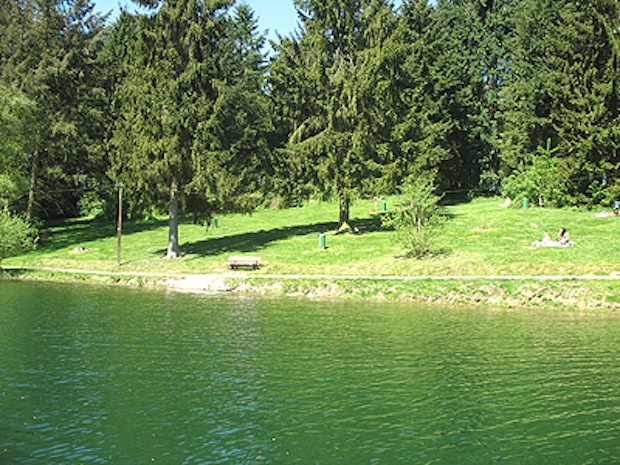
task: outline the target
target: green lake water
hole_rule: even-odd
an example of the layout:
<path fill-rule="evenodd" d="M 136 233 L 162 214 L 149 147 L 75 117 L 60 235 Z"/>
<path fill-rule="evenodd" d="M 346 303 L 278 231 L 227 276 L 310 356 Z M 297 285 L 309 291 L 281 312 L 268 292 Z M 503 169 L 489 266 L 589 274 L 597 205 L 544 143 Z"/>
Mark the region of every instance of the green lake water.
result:
<path fill-rule="evenodd" d="M 78 285 L 0 281 L 0 464 L 326 464 L 616 464 L 620 463 L 620 316 L 538 311 L 501 311 L 421 307 L 417 305 L 358 302 L 318 302 L 290 299 L 268 299 L 174 293 L 160 291 Z"/>

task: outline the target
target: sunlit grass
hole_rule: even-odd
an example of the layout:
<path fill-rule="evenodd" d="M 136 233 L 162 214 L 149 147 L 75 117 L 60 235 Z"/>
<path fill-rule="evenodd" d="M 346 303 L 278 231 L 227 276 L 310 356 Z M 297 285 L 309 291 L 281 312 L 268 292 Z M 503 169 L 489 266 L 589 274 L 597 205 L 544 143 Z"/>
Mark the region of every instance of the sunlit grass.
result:
<path fill-rule="evenodd" d="M 442 207 L 447 219 L 435 238 L 433 255 L 421 260 L 407 259 L 405 250 L 395 242 L 394 233 L 381 227 L 381 215 L 372 201 L 359 201 L 352 206 L 352 225 L 359 231 L 348 234 L 335 234 L 338 205 L 333 202 L 310 202 L 301 207 L 282 210 L 260 210 L 251 215 L 233 214 L 218 215 L 218 229 L 208 229 L 185 218 L 180 227 L 180 243 L 185 256 L 175 260 L 164 260 L 167 237 L 167 220 L 150 222 L 125 222 L 123 229 L 120 269 L 116 264 L 117 254 L 116 224 L 86 219 L 70 220 L 50 226 L 43 231 L 40 245 L 36 251 L 2 261 L 5 266 L 39 267 L 84 270 L 168 273 L 217 273 L 227 271 L 226 260 L 229 255 L 260 255 L 263 261 L 262 273 L 374 276 L 417 276 L 608 275 L 620 272 L 620 218 L 595 218 L 592 211 L 572 209 L 500 208 L 501 199 L 475 199 Z M 568 249 L 530 247 L 532 241 L 541 239 L 546 230 L 553 238 L 561 226 L 567 228 L 577 245 Z M 326 234 L 326 249 L 319 249 L 318 234 Z M 388 209 L 394 203 L 388 198 Z"/>

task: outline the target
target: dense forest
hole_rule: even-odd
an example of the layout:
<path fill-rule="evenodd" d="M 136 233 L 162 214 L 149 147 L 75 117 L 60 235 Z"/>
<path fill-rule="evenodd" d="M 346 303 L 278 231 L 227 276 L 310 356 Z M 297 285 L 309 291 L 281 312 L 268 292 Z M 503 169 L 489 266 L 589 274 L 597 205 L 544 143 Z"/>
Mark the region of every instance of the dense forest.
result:
<path fill-rule="evenodd" d="M 170 219 L 169 258 L 178 255 L 178 216 L 188 214 L 206 222 L 215 211 L 250 211 L 263 205 L 284 206 L 308 197 L 339 199 L 339 224 L 349 221 L 349 207 L 356 199 L 396 193 L 417 178 L 431 180 L 439 192 L 466 192 L 524 197 L 546 206 L 609 204 L 620 197 L 620 115 L 620 7 L 617 0 L 406 0 L 397 8 L 387 0 L 294 0 L 299 15 L 296 33 L 268 44 L 249 5 L 231 0 L 140 0 L 144 14 L 124 12 L 113 22 L 86 0 L 0 0 L 0 207 L 4 218 L 21 216 L 25 221 L 80 215 L 114 215 L 119 185 L 123 185 L 125 214 L 134 219 L 168 212 Z"/>

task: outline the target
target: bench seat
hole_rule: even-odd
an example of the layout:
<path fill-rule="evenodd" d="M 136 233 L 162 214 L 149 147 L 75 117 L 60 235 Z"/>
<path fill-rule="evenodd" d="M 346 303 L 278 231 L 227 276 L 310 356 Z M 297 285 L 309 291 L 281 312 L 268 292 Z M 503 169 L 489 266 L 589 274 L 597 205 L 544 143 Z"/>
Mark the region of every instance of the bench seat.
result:
<path fill-rule="evenodd" d="M 261 257 L 247 256 L 230 256 L 227 263 L 229 267 L 233 270 L 239 268 L 251 268 L 255 270 L 260 267 Z"/>

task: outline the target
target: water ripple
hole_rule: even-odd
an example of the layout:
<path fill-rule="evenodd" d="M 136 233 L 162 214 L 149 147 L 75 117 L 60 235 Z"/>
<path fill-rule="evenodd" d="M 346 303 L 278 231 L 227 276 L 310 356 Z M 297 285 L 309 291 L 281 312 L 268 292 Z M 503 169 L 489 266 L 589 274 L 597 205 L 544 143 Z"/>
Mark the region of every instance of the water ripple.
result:
<path fill-rule="evenodd" d="M 16 299 L 9 312 L 0 315 L 0 335 L 0 462 L 21 464 L 108 463 L 232 464 L 287 463 L 311 464 L 512 463 L 553 464 L 620 463 L 620 401 L 619 318 L 582 318 L 559 314 L 474 311 L 391 305 L 307 302 L 291 300 L 232 299 L 135 291 L 47 286 L 12 286 L 8 295 L 24 292 L 39 300 Z"/>

